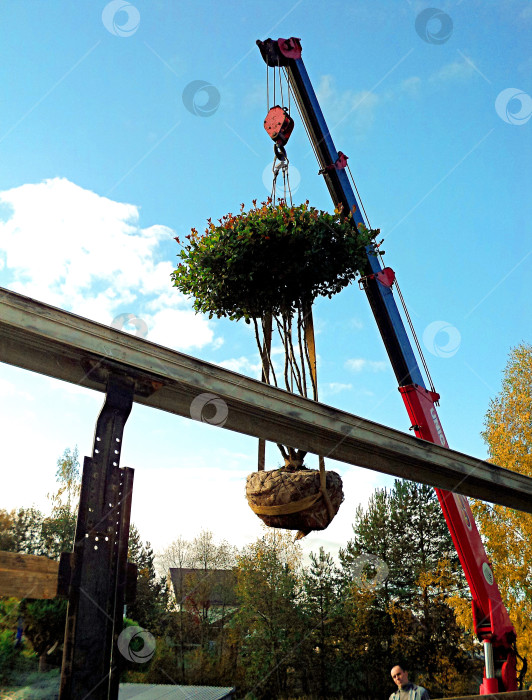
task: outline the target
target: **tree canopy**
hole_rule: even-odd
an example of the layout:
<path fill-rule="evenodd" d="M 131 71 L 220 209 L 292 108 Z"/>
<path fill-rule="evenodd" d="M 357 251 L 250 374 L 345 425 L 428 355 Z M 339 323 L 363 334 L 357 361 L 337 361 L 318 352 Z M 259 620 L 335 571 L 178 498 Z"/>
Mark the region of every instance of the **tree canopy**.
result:
<path fill-rule="evenodd" d="M 486 547 L 500 591 L 517 633 L 517 645 L 521 655 L 532 659 L 532 515 L 509 508 L 473 500 L 472 508 Z M 489 460 L 501 466 L 528 476 L 532 476 L 532 345 L 523 342 L 511 351 L 503 374 L 501 390 L 490 402 L 485 418 L 483 436 L 488 448 Z M 532 674 L 527 674 L 529 683 Z"/>

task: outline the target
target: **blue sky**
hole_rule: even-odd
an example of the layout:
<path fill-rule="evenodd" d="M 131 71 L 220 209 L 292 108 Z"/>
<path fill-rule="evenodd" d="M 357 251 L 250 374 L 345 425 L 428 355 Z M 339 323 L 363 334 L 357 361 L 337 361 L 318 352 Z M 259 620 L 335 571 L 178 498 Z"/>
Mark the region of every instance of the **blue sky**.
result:
<path fill-rule="evenodd" d="M 272 144 L 262 126 L 266 111 L 266 70 L 255 43 L 257 38 L 300 36 L 304 59 L 337 148 L 345 152 L 373 226 L 382 228 L 386 264 L 395 270 L 441 399 L 439 412 L 450 446 L 482 458 L 487 454 L 480 435 L 489 401 L 497 392 L 510 348 L 532 339 L 528 273 L 532 258 L 530 191 L 532 187 L 532 2 L 522 0 L 441 2 L 432 20 L 425 20 L 430 3 L 403 0 L 318 3 L 312 0 L 234 3 L 142 0 L 131 2 L 3 0 L 0 27 L 0 285 L 109 325 L 119 314 L 130 313 L 145 321 L 148 339 L 256 378 L 258 360 L 248 326 L 199 317 L 169 283 L 178 250 L 173 238 L 269 193 L 264 173 L 272 161 Z M 203 526 L 241 546 L 261 531 L 243 496 L 245 477 L 256 465 L 256 441 L 135 405 L 125 430 L 122 464 L 136 468 L 132 515 L 143 536 L 160 549 L 179 535 L 192 538 Z M 55 462 L 66 447 L 79 446 L 81 456 L 91 452 L 94 425 L 103 396 L 1 364 L 0 369 L 0 468 L 3 474 L 0 507 L 47 503 L 45 495 L 54 489 Z M 315 310 L 321 399 L 326 403 L 404 431 L 410 425 L 365 296 L 355 284 L 331 300 L 318 300 Z M 334 550 L 348 539 L 355 506 L 390 479 L 360 469 L 334 464 L 345 480 L 346 500 L 329 530 L 306 538 L 306 549 L 324 544 Z M 288 149 L 294 181 L 301 180 L 294 198 L 331 211 L 331 203 L 298 115 Z M 182 93 L 196 80 L 213 86 L 209 93 L 196 89 L 193 105 Z M 277 466 L 277 453 L 270 451 L 271 467 Z"/>

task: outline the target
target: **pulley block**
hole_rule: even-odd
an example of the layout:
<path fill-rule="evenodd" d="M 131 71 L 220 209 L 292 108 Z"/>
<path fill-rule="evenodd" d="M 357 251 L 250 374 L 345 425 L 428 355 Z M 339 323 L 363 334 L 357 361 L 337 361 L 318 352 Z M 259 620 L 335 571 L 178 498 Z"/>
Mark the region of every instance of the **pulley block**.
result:
<path fill-rule="evenodd" d="M 270 109 L 264 121 L 264 128 L 277 145 L 283 147 L 288 141 L 294 127 L 294 122 L 288 113 L 287 109 L 277 105 Z"/>

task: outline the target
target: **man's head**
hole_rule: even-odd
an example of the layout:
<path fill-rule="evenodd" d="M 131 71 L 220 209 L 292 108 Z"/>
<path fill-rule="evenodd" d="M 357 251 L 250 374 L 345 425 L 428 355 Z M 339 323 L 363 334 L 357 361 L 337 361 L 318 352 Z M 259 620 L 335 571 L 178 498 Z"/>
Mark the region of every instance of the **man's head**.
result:
<path fill-rule="evenodd" d="M 408 684 L 408 673 L 401 666 L 397 665 L 392 668 L 391 673 L 392 678 L 398 687 L 404 686 L 404 685 Z"/>

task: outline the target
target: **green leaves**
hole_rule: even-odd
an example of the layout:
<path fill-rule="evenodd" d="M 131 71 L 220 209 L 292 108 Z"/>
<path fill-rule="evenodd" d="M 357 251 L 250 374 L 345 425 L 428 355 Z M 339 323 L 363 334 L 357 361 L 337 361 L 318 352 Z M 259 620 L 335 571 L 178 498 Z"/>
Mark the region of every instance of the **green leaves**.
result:
<path fill-rule="evenodd" d="M 307 203 L 290 207 L 284 204 L 273 206 L 269 200 L 259 207 L 254 200 L 254 207 L 245 213 L 243 204 L 238 215 L 228 214 L 222 218 L 217 226 L 209 220 L 205 233 L 201 237 L 194 228 L 187 238 L 189 242 L 180 253 L 181 262 L 172 274 L 173 283 L 182 293 L 194 297 L 195 311 L 236 320 L 262 317 L 264 313 L 291 314 L 304 302 L 311 302 L 317 296 L 331 296 L 340 291 L 351 282 L 365 265 L 367 256 L 366 247 L 371 244 L 378 232 L 356 227 L 351 217 L 344 217 L 338 208 L 332 215 L 311 207 Z"/>

